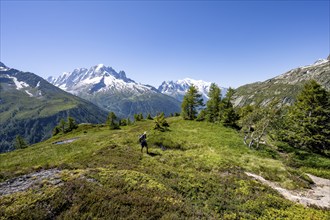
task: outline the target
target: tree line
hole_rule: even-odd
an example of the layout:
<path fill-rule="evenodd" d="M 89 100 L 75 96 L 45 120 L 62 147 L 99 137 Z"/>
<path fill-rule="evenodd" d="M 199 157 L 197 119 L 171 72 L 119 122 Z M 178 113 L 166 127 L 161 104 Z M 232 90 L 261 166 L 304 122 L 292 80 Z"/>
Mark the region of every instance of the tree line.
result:
<path fill-rule="evenodd" d="M 251 148 L 259 148 L 261 143 L 265 144 L 268 139 L 286 142 L 296 148 L 309 150 L 319 153 L 325 153 L 330 150 L 330 93 L 315 81 L 311 80 L 305 84 L 301 92 L 297 97 L 296 102 L 291 106 L 283 106 L 280 100 L 275 99 L 267 106 L 250 105 L 239 108 L 233 108 L 232 100 L 235 90 L 230 88 L 223 100 L 221 97 L 221 89 L 213 82 L 208 93 L 209 99 L 204 106 L 202 96 L 194 85 L 190 87 L 184 97 L 181 107 L 181 116 L 186 120 L 207 121 L 213 123 L 219 123 L 239 130 L 242 134 L 244 143 Z"/>

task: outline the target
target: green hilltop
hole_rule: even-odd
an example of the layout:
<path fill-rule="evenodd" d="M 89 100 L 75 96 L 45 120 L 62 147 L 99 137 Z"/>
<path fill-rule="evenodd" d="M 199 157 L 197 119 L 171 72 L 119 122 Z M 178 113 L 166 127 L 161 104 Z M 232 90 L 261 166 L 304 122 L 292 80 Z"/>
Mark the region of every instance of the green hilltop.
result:
<path fill-rule="evenodd" d="M 243 142 L 243 138 L 238 131 L 213 123 L 184 120 L 179 117 L 171 117 L 166 119 L 170 127 L 165 133 L 154 130 L 154 120 L 143 120 L 117 130 L 110 130 L 108 126 L 88 124 L 81 125 L 74 131 L 64 134 L 59 134 L 43 142 L 16 151 L 0 154 L 0 219 L 149 219 L 330 219 L 330 211 L 314 206 L 308 207 L 287 200 L 276 191 L 248 176 L 245 172 L 254 173 L 287 189 L 298 190 L 309 188 L 312 181 L 304 172 L 330 179 L 330 158 L 291 148 L 283 143 L 273 147 L 262 145 L 258 151 L 248 148 Z M 30 173 L 47 171 L 52 170 L 55 174 L 47 177 L 25 190 L 3 193 L 3 189 L 18 178 Z M 142 153 L 137 137 L 146 130 L 150 154 Z M 66 140 L 73 140 L 70 143 L 55 144 Z M 37 176 L 29 179 L 29 181 L 37 180 Z"/>

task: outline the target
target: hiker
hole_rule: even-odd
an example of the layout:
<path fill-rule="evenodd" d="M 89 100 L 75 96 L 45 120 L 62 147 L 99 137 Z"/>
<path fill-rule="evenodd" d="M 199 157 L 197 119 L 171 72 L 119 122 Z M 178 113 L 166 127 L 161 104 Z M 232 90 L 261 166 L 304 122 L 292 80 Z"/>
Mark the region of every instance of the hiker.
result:
<path fill-rule="evenodd" d="M 147 155 L 148 153 L 148 147 L 146 139 L 147 138 L 146 134 L 146 130 L 140 137 L 139 139 L 141 146 L 141 152 L 143 152 L 143 148 L 146 147 L 147 151 Z"/>

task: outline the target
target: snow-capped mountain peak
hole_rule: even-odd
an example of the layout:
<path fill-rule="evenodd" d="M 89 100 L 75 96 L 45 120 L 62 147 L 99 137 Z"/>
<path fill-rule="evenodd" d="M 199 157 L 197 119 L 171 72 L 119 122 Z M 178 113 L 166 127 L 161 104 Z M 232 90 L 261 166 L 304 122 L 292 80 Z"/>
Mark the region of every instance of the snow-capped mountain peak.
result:
<path fill-rule="evenodd" d="M 72 71 L 64 73 L 56 79 L 49 77 L 48 81 L 60 88 L 68 92 L 90 101 L 106 110 L 115 112 L 117 116 L 125 118 L 128 117 L 133 117 L 134 114 L 142 112 L 154 115 L 163 111 L 167 116 L 171 113 L 180 111 L 180 103 L 176 100 L 159 92 L 157 89 L 149 85 L 145 85 L 138 83 L 127 77 L 124 71 L 117 72 L 113 68 L 105 66 L 104 64 L 98 64 L 87 69 L 85 68 L 79 68 Z"/>
<path fill-rule="evenodd" d="M 51 83 L 60 88 L 64 90 L 74 94 L 83 93 L 91 93 L 104 92 L 109 90 L 116 91 L 128 90 L 133 91 L 150 91 L 151 89 L 147 86 L 137 83 L 133 80 L 126 77 L 126 73 L 123 71 L 116 72 L 112 67 L 108 67 L 103 64 L 99 64 L 88 68 L 77 68 L 70 72 L 65 72 L 57 78 L 49 77 L 47 80 Z"/>
<path fill-rule="evenodd" d="M 7 67 L 4 63 L 0 62 L 0 70 L 3 71 L 8 71 L 10 68 Z"/>
<path fill-rule="evenodd" d="M 165 81 L 159 86 L 158 90 L 164 94 L 171 96 L 175 98 L 180 101 L 182 101 L 184 96 L 188 90 L 191 85 L 193 85 L 197 88 L 199 93 L 201 94 L 205 102 L 209 99 L 208 95 L 210 87 L 212 83 L 210 82 L 206 82 L 202 80 L 197 80 L 189 78 L 179 80 L 175 81 Z M 224 96 L 227 90 L 226 88 L 220 87 L 222 92 L 222 96 Z"/>

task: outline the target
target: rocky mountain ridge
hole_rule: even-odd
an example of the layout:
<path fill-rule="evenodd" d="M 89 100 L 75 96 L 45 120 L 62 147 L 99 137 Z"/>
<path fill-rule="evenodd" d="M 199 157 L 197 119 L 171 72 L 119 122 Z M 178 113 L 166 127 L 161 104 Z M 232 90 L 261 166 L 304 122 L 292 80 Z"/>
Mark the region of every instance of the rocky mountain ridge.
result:
<path fill-rule="evenodd" d="M 196 80 L 188 78 L 186 78 L 182 80 L 172 81 L 164 81 L 158 88 L 158 90 L 164 94 L 171 96 L 175 98 L 181 102 L 182 101 L 185 94 L 188 90 L 191 85 L 194 85 L 202 96 L 205 103 L 209 99 L 208 95 L 210 87 L 212 83 L 201 80 Z M 222 95 L 222 97 L 224 97 L 226 93 L 227 89 L 228 88 L 220 87 Z"/>
<path fill-rule="evenodd" d="M 263 82 L 258 82 L 242 86 L 236 89 L 236 92 L 233 98 L 234 106 L 257 105 L 264 106 L 271 102 L 272 100 L 277 99 L 283 104 L 290 105 L 294 102 L 297 95 L 301 90 L 304 84 L 305 83 L 310 80 L 315 80 L 325 88 L 329 91 L 330 89 L 330 55 L 327 59 L 323 59 L 317 60 L 314 64 L 300 67 L 290 70 L 280 75 L 270 79 Z"/>

